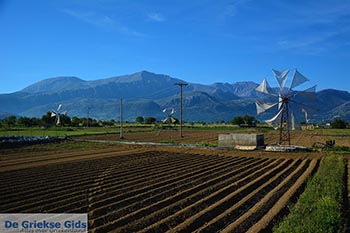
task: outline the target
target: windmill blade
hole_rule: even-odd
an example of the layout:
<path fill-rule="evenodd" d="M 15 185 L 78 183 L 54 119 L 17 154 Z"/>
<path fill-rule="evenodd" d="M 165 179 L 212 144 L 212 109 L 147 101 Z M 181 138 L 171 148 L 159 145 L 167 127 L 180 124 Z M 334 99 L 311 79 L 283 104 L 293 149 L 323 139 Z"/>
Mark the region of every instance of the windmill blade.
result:
<path fill-rule="evenodd" d="M 170 123 L 174 124 L 176 121 L 176 119 L 172 117 L 170 119 Z"/>
<path fill-rule="evenodd" d="M 51 112 L 51 117 L 55 117 L 57 114 L 55 112 Z"/>
<path fill-rule="evenodd" d="M 165 108 L 161 111 L 164 113 L 166 113 L 167 109 Z"/>
<path fill-rule="evenodd" d="M 278 96 L 278 109 L 281 109 L 283 105 L 283 99 L 280 93 Z"/>
<path fill-rule="evenodd" d="M 57 118 L 56 125 L 60 125 L 60 115 L 57 115 Z"/>
<path fill-rule="evenodd" d="M 299 72 L 296 69 L 291 83 L 290 89 L 294 88 L 308 81 L 310 80 L 308 79 Z"/>
<path fill-rule="evenodd" d="M 274 125 L 273 126 L 278 124 L 280 120 L 281 115 L 284 109 L 282 108 L 281 108 L 276 115 L 272 118 L 268 120 L 265 120 L 266 123 L 270 125 Z"/>
<path fill-rule="evenodd" d="M 311 87 L 302 91 L 298 91 L 292 96 L 294 97 L 298 97 L 303 98 L 309 100 L 315 100 L 316 98 L 316 85 L 315 85 Z"/>
<path fill-rule="evenodd" d="M 301 112 L 303 108 L 305 112 L 306 110 L 309 113 L 314 113 L 320 110 L 318 109 L 310 106 L 299 102 L 294 100 L 288 100 L 300 109 Z"/>
<path fill-rule="evenodd" d="M 293 112 L 291 114 L 291 129 L 294 130 L 295 130 L 295 118 Z"/>
<path fill-rule="evenodd" d="M 258 92 L 266 94 L 273 96 L 277 96 L 272 90 L 268 83 L 266 79 L 265 78 L 262 82 L 255 90 Z"/>
<path fill-rule="evenodd" d="M 170 114 L 171 115 L 173 115 L 175 113 L 175 109 L 173 107 Z"/>
<path fill-rule="evenodd" d="M 284 89 L 287 78 L 289 71 L 290 70 L 286 70 L 280 71 L 272 69 L 272 73 L 273 72 L 275 77 L 278 82 L 280 89 L 281 90 L 283 90 Z"/>
<path fill-rule="evenodd" d="M 262 103 L 257 101 L 256 104 L 257 114 L 259 115 L 270 109 L 278 104 L 279 102 L 271 104 L 267 103 Z"/>
<path fill-rule="evenodd" d="M 57 112 L 60 111 L 60 110 L 62 106 L 62 104 L 59 104 L 57 110 Z"/>
<path fill-rule="evenodd" d="M 166 118 L 162 120 L 162 123 L 167 123 L 168 122 L 168 118 Z"/>
<path fill-rule="evenodd" d="M 304 115 L 305 119 L 305 122 L 308 123 L 310 122 L 310 118 L 319 111 L 319 110 L 313 107 L 311 107 L 307 105 L 297 102 L 293 100 L 291 101 L 294 111 L 298 111 L 299 115 L 298 113 L 299 118 L 302 115 Z"/>
<path fill-rule="evenodd" d="M 67 115 L 67 111 L 65 111 L 60 114 L 61 115 Z"/>
<path fill-rule="evenodd" d="M 291 114 L 291 129 L 294 130 L 300 129 L 300 125 L 298 121 L 296 119 L 293 112 Z"/>
<path fill-rule="evenodd" d="M 308 117 L 308 113 L 303 107 L 301 111 L 304 113 L 305 118 L 305 122 L 308 123 L 309 123 L 310 119 Z"/>

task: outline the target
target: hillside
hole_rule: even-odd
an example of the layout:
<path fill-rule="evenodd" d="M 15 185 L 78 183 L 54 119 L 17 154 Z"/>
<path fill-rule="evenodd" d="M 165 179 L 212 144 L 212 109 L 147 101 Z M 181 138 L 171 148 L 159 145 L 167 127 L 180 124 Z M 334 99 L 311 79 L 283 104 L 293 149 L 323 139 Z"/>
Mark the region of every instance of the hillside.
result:
<path fill-rule="evenodd" d="M 61 103 L 70 116 L 77 116 L 82 117 L 87 115 L 87 109 L 90 108 L 90 116 L 99 119 L 119 119 L 119 100 L 122 96 L 124 103 L 124 120 L 132 121 L 138 116 L 153 116 L 161 119 L 165 117 L 162 112 L 162 108 L 174 108 L 178 110 L 174 117 L 178 117 L 179 101 L 179 87 L 174 84 L 187 81 L 174 78 L 167 75 L 153 73 L 146 71 L 142 71 L 133 74 L 88 81 L 83 80 L 77 77 L 58 77 L 46 79 L 33 84 L 20 91 L 8 94 L 0 94 L 0 112 L 5 113 L 0 116 L 6 116 L 10 114 L 20 116 L 39 117 L 55 108 Z M 255 100 L 262 97 L 253 90 L 259 85 L 253 82 L 239 82 L 235 83 L 216 83 L 209 85 L 191 83 L 183 89 L 184 93 L 184 121 L 227 121 L 238 115 L 256 115 Z M 350 92 L 329 89 L 317 92 L 317 98 L 311 103 L 317 110 L 312 121 L 328 121 L 338 116 L 350 120 Z"/>

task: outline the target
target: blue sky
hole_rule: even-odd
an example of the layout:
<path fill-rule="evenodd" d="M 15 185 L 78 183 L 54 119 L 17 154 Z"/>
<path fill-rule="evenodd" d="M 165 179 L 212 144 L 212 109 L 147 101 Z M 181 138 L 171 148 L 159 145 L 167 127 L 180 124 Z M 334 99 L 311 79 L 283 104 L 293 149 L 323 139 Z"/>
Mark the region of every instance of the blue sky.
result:
<path fill-rule="evenodd" d="M 0 93 L 8 93 L 20 90 L 28 85 L 46 78 L 60 76 L 76 76 L 85 80 L 90 80 L 133 73 L 143 70 L 165 74 L 191 82 L 208 84 L 218 82 L 253 81 L 259 83 L 266 76 L 272 85 L 277 85 L 272 75 L 271 69 L 297 69 L 311 80 L 305 87 L 317 84 L 319 89 L 333 88 L 350 91 L 350 76 L 348 72 L 350 65 L 350 0 L 263 0 L 138 0 L 54 0 L 46 1 L 0 0 L 0 76 L 1 80 Z"/>

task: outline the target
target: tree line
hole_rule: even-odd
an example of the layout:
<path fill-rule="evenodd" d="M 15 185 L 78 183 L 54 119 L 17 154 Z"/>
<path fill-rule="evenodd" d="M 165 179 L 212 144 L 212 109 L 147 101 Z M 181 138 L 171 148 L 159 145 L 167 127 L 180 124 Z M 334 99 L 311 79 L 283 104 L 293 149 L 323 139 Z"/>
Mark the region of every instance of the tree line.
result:
<path fill-rule="evenodd" d="M 48 128 L 56 126 L 56 118 L 51 116 L 51 112 L 48 112 L 39 118 L 35 117 L 28 117 L 24 116 L 18 117 L 12 115 L 0 120 L 0 127 L 10 128 L 15 127 L 41 127 Z M 113 120 L 103 121 L 91 118 L 82 117 L 80 118 L 75 116 L 71 118 L 66 115 L 60 115 L 60 126 L 69 127 L 84 127 L 82 126 L 96 127 L 111 126 L 117 123 L 117 122 Z"/>
<path fill-rule="evenodd" d="M 56 126 L 56 118 L 51 116 L 51 112 L 48 112 L 39 118 L 35 117 L 28 117 L 24 116 L 18 117 L 12 115 L 0 120 L 0 127 L 4 128 L 21 127 L 41 127 L 48 128 Z M 69 127 L 99 127 L 112 126 L 118 123 L 117 121 L 113 120 L 98 120 L 93 118 L 79 117 L 75 116 L 71 118 L 66 115 L 60 115 L 60 126 Z M 259 122 L 255 117 L 248 115 L 242 116 L 237 116 L 232 119 L 229 123 L 243 127 L 255 127 Z M 330 124 L 330 128 L 336 128 L 340 129 L 349 127 L 349 125 L 346 121 L 339 118 L 335 118 Z M 136 123 L 147 124 L 153 124 L 158 122 L 155 117 L 146 117 L 138 116 L 134 119 Z M 175 125 L 179 121 L 176 119 Z"/>

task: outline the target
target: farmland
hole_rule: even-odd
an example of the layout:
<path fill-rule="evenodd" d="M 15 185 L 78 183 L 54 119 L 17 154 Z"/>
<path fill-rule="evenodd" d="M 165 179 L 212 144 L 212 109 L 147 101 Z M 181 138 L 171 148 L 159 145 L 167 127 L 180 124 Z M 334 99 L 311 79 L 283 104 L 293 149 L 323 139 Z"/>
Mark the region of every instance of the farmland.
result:
<path fill-rule="evenodd" d="M 116 129 L 84 129 L 70 129 L 67 134 L 73 136 L 73 140 L 57 143 L 0 149 L 0 209 L 2 213 L 88 213 L 90 232 L 217 232 L 248 232 L 271 231 L 273 226 L 287 213 L 290 202 L 295 201 L 303 191 L 307 180 L 318 170 L 323 153 L 316 152 L 286 153 L 256 151 L 248 152 L 216 149 L 218 134 L 223 133 L 265 133 L 265 143 L 275 143 L 278 139 L 278 132 L 274 130 L 206 127 L 200 128 L 185 128 L 183 138 L 179 138 L 179 131 L 174 129 L 162 130 L 143 127 L 125 127 L 124 139 L 120 139 Z M 348 130 L 317 129 L 312 131 L 292 131 L 292 144 L 310 147 L 316 142 L 335 140 L 337 146 L 348 148 L 350 143 Z M 132 142 L 156 142 L 162 144 L 157 146 L 151 144 L 137 145 Z M 342 154 L 346 159 L 348 153 L 346 149 Z M 94 142 L 101 139 L 104 143 Z M 66 132 L 60 129 L 59 133 Z"/>
<path fill-rule="evenodd" d="M 279 153 L 225 151 L 180 147 L 163 147 L 107 144 L 80 142 L 68 142 L 63 144 L 43 145 L 12 149 L 1 150 L 0 180 L 0 212 L 15 213 L 89 213 L 89 231 L 94 232 L 163 232 L 167 231 L 180 232 L 211 232 L 219 230 L 226 232 L 244 232 L 249 231 L 256 232 L 270 226 L 283 210 L 289 200 L 299 194 L 307 178 L 317 170 L 321 155 L 316 153 L 278 154 Z"/>
<path fill-rule="evenodd" d="M 92 139 L 103 140 L 122 141 L 153 142 L 176 143 L 207 145 L 205 144 L 216 145 L 219 134 L 232 133 L 263 133 L 264 135 L 266 144 L 275 143 L 279 140 L 279 136 L 278 131 L 255 128 L 239 129 L 241 128 L 218 129 L 206 127 L 192 129 L 190 128 L 185 128 L 184 133 L 184 137 L 180 139 L 178 130 L 156 130 L 144 129 L 139 131 L 131 129 L 125 131 L 123 140 L 119 140 L 119 134 L 116 133 L 112 134 L 100 134 L 80 136 L 77 138 L 84 139 Z M 304 146 L 308 147 L 312 147 L 314 143 L 319 142 L 323 143 L 328 140 L 335 140 L 337 146 L 345 146 L 350 147 L 350 129 L 318 129 L 307 131 L 299 130 L 291 131 L 291 144 Z"/>

